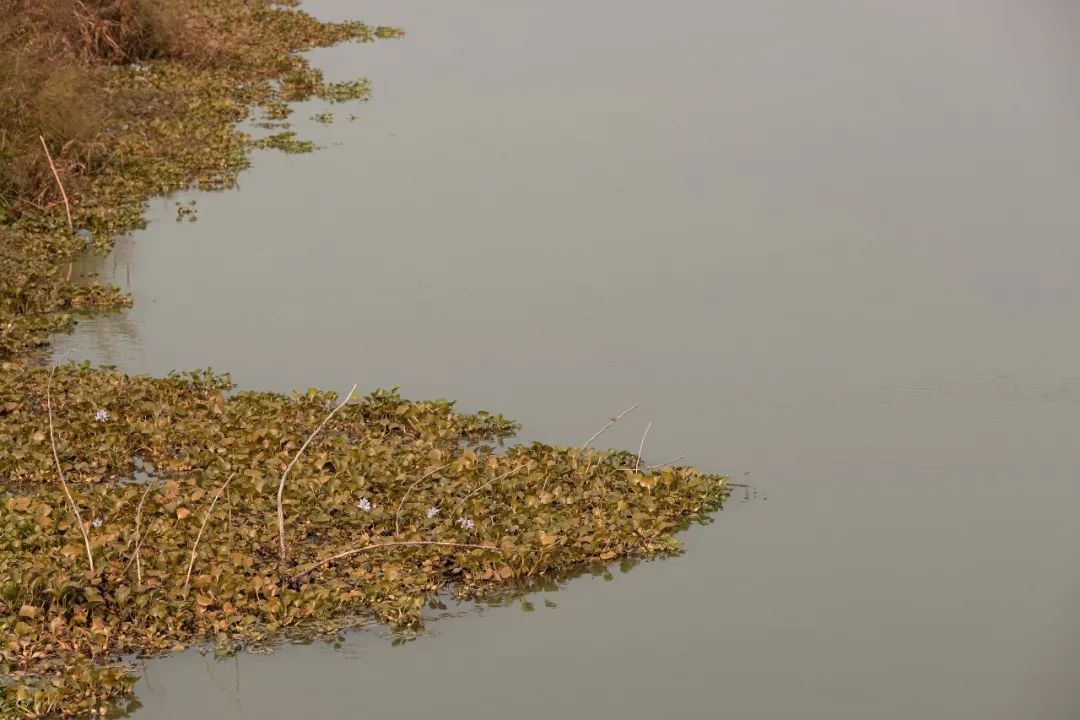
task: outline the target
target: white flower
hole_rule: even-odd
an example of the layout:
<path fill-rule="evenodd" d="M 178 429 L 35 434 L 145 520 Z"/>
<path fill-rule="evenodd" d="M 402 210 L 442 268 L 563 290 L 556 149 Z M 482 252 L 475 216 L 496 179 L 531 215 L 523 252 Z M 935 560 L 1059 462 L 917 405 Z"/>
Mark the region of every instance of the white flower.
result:
<path fill-rule="evenodd" d="M 94 528 L 99 528 L 103 525 L 103 521 L 100 519 L 94 519 L 91 524 Z"/>
<path fill-rule="evenodd" d="M 370 512 L 372 508 L 372 505 L 369 499 L 365 498 L 361 498 L 356 504 L 358 508 L 366 512 Z"/>
<path fill-rule="evenodd" d="M 426 512 L 427 519 L 433 518 L 439 513 L 439 509 L 436 507 L 430 507 Z"/>
<path fill-rule="evenodd" d="M 475 528 L 475 524 L 473 520 L 463 517 L 458 519 L 458 523 L 462 528 L 468 530 L 472 530 Z"/>
<path fill-rule="evenodd" d="M 109 419 L 109 413 L 104 409 L 99 409 L 94 416 L 96 421 L 104 423 Z"/>

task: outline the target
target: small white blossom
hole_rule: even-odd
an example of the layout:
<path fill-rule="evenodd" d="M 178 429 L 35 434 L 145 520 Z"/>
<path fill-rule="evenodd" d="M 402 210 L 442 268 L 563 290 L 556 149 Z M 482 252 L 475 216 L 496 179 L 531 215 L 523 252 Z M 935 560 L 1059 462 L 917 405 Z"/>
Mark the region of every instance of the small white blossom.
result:
<path fill-rule="evenodd" d="M 94 416 L 96 421 L 104 423 L 109 419 L 109 413 L 104 409 L 99 409 Z"/>
<path fill-rule="evenodd" d="M 430 507 L 426 512 L 427 519 L 433 518 L 439 513 L 439 509 L 436 507 Z"/>
<path fill-rule="evenodd" d="M 472 530 L 475 528 L 475 524 L 473 520 L 463 517 L 458 519 L 458 523 L 462 528 L 468 530 Z"/>
<path fill-rule="evenodd" d="M 91 524 L 94 528 L 99 528 L 103 525 L 103 521 L 100 519 L 94 519 Z"/>
<path fill-rule="evenodd" d="M 366 512 L 370 512 L 372 508 L 372 505 L 369 499 L 365 498 L 361 498 L 357 503 L 356 506 L 360 509 Z"/>

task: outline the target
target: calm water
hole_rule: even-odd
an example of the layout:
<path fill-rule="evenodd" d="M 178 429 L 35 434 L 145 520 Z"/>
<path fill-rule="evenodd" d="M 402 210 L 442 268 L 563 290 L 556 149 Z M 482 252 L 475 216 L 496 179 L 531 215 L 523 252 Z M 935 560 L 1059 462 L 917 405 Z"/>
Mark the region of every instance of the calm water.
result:
<path fill-rule="evenodd" d="M 491 408 L 525 422 L 525 438 L 579 444 L 621 408 L 643 403 L 604 440 L 633 448 L 650 420 L 646 458 L 659 463 L 675 457 L 755 483 L 757 499 L 735 498 L 714 524 L 686 533 L 687 555 L 535 597 L 536 612 L 500 607 L 432 623 L 434 634 L 397 648 L 374 632 L 353 633 L 344 651 L 316 645 L 215 663 L 192 653 L 149 663 L 135 720 L 203 718 L 456 718 L 1067 719 L 1080 717 L 1080 332 L 1080 49 L 1080 5 L 1048 1 L 739 1 L 311 0 L 318 15 L 404 25 L 405 40 L 322 50 L 314 58 L 333 80 L 368 74 L 376 96 L 327 128 L 306 121 L 321 105 L 299 107 L 296 124 L 326 150 L 300 158 L 260 152 L 238 191 L 155 201 L 149 229 L 120 244 L 101 271 L 135 293 L 132 312 L 84 323 L 55 347 L 138 373 L 211 366 L 231 370 L 240 386 L 274 389 L 399 385 L 409 397 L 455 397 L 464 409 Z M 198 223 L 175 223 L 172 201 L 198 198 Z"/>

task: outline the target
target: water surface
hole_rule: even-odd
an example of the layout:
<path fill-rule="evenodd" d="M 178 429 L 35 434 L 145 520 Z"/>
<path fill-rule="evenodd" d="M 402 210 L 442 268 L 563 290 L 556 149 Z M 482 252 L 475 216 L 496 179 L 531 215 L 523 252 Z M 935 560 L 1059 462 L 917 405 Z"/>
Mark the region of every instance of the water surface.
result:
<path fill-rule="evenodd" d="M 120 244 L 100 270 L 135 294 L 133 311 L 86 321 L 55 347 L 136 373 L 208 366 L 231 371 L 242 388 L 400 387 L 408 397 L 455 397 L 463 409 L 492 408 L 524 422 L 524 438 L 576 445 L 634 401 L 642 406 L 603 438 L 611 444 L 636 448 L 646 422 L 653 422 L 644 453 L 654 463 L 681 456 L 705 469 L 753 479 L 757 500 L 735 499 L 713 524 L 686 533 L 687 555 L 534 597 L 535 613 L 502 607 L 433 623 L 434 635 L 397 647 L 372 632 L 353 634 L 343 651 L 317 645 L 216 663 L 190 653 L 149 663 L 136 720 L 203 718 L 528 718 L 995 719 L 1080 717 L 1080 522 L 1080 332 L 1080 218 L 1075 209 L 1080 177 L 1080 11 L 1069 2 L 673 0 L 661 3 L 494 0 L 310 0 L 314 13 L 406 26 L 405 40 L 323 50 L 313 56 L 331 80 L 369 75 L 375 98 L 359 108 L 333 108 L 339 121 L 327 127 L 305 121 L 321 104 L 300 106 L 297 125 L 326 150 L 304 158 L 260 152 L 236 191 L 155 201 L 148 229 Z M 197 198 L 198 223 L 175 223 L 172 202 Z"/>

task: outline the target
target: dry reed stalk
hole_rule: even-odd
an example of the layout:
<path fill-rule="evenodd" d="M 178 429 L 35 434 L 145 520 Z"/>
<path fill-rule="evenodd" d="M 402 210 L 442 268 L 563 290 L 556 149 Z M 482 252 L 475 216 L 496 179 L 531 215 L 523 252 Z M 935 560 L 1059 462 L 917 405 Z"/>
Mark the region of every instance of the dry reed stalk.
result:
<path fill-rule="evenodd" d="M 291 577 L 290 581 L 296 581 L 308 575 L 316 570 L 337 560 L 367 551 L 383 548 L 399 546 L 442 546 L 494 550 L 499 551 L 497 546 L 437 541 L 391 541 L 393 542 L 379 543 L 346 551 L 317 562 L 305 570 Z"/>
<path fill-rule="evenodd" d="M 524 463 L 503 474 L 491 479 L 475 489 L 460 500 L 457 507 L 461 507 L 466 500 L 479 492 L 486 487 L 497 481 L 509 476 L 526 467 L 527 467 L 528 463 Z"/>
<path fill-rule="evenodd" d="M 452 461 L 430 471 L 411 484 L 402 497 L 395 514 L 395 535 L 399 534 L 400 530 L 399 524 L 400 520 L 400 515 L 404 502 L 413 489 L 421 482 L 449 466 Z"/>
<path fill-rule="evenodd" d="M 625 416 L 637 408 L 641 403 L 635 403 L 635 404 L 618 415 L 610 419 L 608 423 L 591 437 L 582 445 L 581 449 L 584 450 L 594 441 L 612 426 Z"/>
<path fill-rule="evenodd" d="M 283 473 L 280 480 L 277 495 L 277 518 L 279 539 L 280 561 L 283 566 L 286 562 L 287 548 L 286 550 L 283 504 L 283 496 L 286 478 L 306 448 L 334 415 L 347 404 L 358 386 L 354 385 L 342 402 L 332 410 L 303 444 Z"/>
<path fill-rule="evenodd" d="M 59 176 L 43 135 L 39 135 L 40 140 L 50 167 L 60 191 L 63 199 L 70 231 L 74 230 L 69 201 L 64 187 Z"/>
<path fill-rule="evenodd" d="M 77 505 L 74 500 L 64 476 L 56 445 L 53 418 L 53 410 L 51 398 L 51 385 L 56 368 L 70 352 L 63 354 L 57 363 L 52 366 L 47 384 L 47 405 L 50 439 L 53 455 L 59 476 L 65 495 L 76 518 L 81 534 L 82 534 L 91 572 L 95 572 L 95 566 L 89 536 Z"/>
<path fill-rule="evenodd" d="M 651 420 L 647 426 L 644 432 L 640 443 L 634 470 L 637 472 L 640 466 L 643 449 L 646 438 L 652 425 Z"/>
<path fill-rule="evenodd" d="M 682 455 L 673 460 L 658 464 L 647 466 L 644 469 L 648 471 L 659 469 L 668 466 L 673 465 L 679 462 L 684 459 Z"/>
<path fill-rule="evenodd" d="M 190 583 L 190 579 L 196 559 L 198 546 L 206 526 L 216 504 L 220 496 L 235 476 L 235 472 L 227 478 L 224 484 L 220 487 L 212 500 L 211 504 L 206 513 L 192 548 L 190 560 L 185 579 L 184 586 L 186 589 Z"/>
<path fill-rule="evenodd" d="M 141 523 L 141 518 L 143 506 L 146 498 L 153 486 L 148 480 L 147 486 L 143 493 L 137 506 L 136 519 L 135 558 L 135 562 L 137 574 L 137 586 L 140 590 L 142 586 L 141 564 L 141 560 L 140 556 L 142 540 Z"/>

